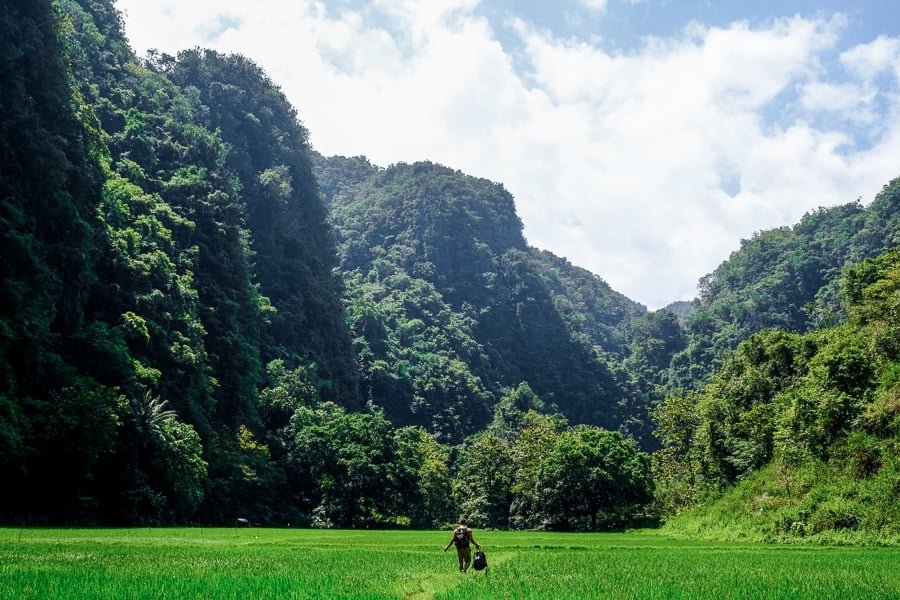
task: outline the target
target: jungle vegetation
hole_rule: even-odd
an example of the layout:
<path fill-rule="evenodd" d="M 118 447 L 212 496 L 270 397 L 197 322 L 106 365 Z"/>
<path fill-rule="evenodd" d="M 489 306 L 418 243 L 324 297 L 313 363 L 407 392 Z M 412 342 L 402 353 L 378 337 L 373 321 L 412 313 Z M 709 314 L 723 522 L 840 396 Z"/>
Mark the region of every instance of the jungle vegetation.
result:
<path fill-rule="evenodd" d="M 890 182 L 868 207 L 857 202 L 809 213 L 795 226 L 757 233 L 700 282 L 699 298 L 654 312 L 615 291 L 600 277 L 526 243 L 513 198 L 501 185 L 428 162 L 378 167 L 363 157 L 323 157 L 313 150 L 295 107 L 251 59 L 199 49 L 138 58 L 129 47 L 113 0 L 37 0 L 8 3 L 0 17 L 0 475 L 11 492 L 0 497 L 0 520 L 11 523 L 228 524 L 240 517 L 254 523 L 352 527 L 434 527 L 466 512 L 476 527 L 590 529 L 622 527 L 658 518 L 697 524 L 719 511 L 751 510 L 758 535 L 802 536 L 844 530 L 896 536 L 898 409 L 898 268 L 900 181 Z M 766 494 L 765 504 L 748 509 L 736 499 Z"/>

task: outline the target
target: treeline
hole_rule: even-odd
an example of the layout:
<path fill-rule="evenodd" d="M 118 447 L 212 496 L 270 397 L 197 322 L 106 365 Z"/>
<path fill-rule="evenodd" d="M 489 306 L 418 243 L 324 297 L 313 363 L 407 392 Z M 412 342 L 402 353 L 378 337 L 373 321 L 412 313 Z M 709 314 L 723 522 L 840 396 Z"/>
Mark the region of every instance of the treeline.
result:
<path fill-rule="evenodd" d="M 533 529 L 588 530 L 618 528 L 647 522 L 652 516 L 650 508 L 654 486 L 651 475 L 649 455 L 641 451 L 634 439 L 620 433 L 586 425 L 568 426 L 564 417 L 557 413 L 546 413 L 544 404 L 528 385 L 524 383 L 506 392 L 495 407 L 492 422 L 486 429 L 466 441 L 456 467 L 453 487 L 456 504 L 475 523 L 484 526 Z"/>
<path fill-rule="evenodd" d="M 241 513 L 257 523 L 325 527 L 442 527 L 464 512 L 476 527 L 586 529 L 626 525 L 647 517 L 653 489 L 649 455 L 640 451 L 635 442 L 621 434 L 587 426 L 569 427 L 562 415 L 542 413 L 543 404 L 525 383 L 504 394 L 487 429 L 454 445 L 442 444 L 421 426 L 394 427 L 380 411 L 349 412 L 332 402 L 321 402 L 302 370 L 288 371 L 277 361 L 269 367 L 270 386 L 261 393 L 262 413 L 271 435 L 266 445 L 256 441 L 248 430 L 240 431 L 241 464 L 252 469 L 254 486 L 243 485 L 244 494 L 227 496 L 228 502 L 219 506 L 219 522 L 227 522 L 228 516 Z"/>
<path fill-rule="evenodd" d="M 673 529 L 700 535 L 780 539 L 808 536 L 862 535 L 869 539 L 895 540 L 900 530 L 900 278 L 900 250 L 895 249 L 847 270 L 841 282 L 847 322 L 800 335 L 773 329 L 756 334 L 742 343 L 701 391 L 671 395 L 654 412 L 662 447 L 653 457 L 658 503 L 669 515 L 685 514 L 673 520 Z"/>

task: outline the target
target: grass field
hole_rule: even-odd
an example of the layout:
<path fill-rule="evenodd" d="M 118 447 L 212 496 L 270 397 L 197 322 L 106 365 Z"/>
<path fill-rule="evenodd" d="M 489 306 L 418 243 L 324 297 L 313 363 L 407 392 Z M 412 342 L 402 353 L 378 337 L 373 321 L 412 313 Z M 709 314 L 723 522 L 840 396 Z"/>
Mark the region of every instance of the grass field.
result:
<path fill-rule="evenodd" d="M 459 574 L 454 549 L 442 554 L 449 532 L 165 528 L 161 529 L 0 529 L 0 599 L 147 598 L 249 599 L 264 598 L 549 598 L 810 598 L 847 599 L 900 598 L 900 548 L 780 546 L 676 541 L 652 531 L 621 534 L 590 534 L 475 532 L 488 555 L 488 571 Z"/>

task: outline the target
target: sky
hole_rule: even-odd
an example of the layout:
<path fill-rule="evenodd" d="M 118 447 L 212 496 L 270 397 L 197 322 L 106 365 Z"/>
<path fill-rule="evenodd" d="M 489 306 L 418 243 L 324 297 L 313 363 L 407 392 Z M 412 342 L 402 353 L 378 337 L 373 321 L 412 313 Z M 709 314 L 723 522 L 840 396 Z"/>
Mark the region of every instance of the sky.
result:
<path fill-rule="evenodd" d="M 602 0 L 254 0 L 117 0 L 130 42 L 140 56 L 150 49 L 171 54 L 197 46 L 246 55 L 262 67 L 297 109 L 314 148 L 325 155 L 366 156 L 376 165 L 429 160 L 501 183 L 513 194 L 528 242 L 598 274 L 616 290 L 652 309 L 697 296 L 696 284 L 757 231 L 795 224 L 808 211 L 858 200 L 867 205 L 900 168 L 900 4 L 891 0 L 834 1 Z"/>

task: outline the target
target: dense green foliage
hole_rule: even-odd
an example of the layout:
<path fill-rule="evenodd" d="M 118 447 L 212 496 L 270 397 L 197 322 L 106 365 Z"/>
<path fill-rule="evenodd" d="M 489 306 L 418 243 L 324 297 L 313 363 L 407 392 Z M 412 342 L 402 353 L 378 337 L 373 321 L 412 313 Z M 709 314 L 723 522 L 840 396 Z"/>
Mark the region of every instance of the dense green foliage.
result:
<path fill-rule="evenodd" d="M 526 381 L 535 392 L 575 422 L 596 424 L 648 438 L 644 411 L 655 394 L 648 390 L 683 344 L 682 333 L 669 313 L 653 314 L 614 291 L 599 278 L 551 254 L 526 246 L 511 197 L 501 186 L 430 163 L 399 164 L 386 169 L 375 168 L 362 158 L 319 158 L 315 169 L 329 201 L 339 240 L 340 265 L 347 282 L 349 316 L 365 394 L 384 407 L 392 421 L 420 423 L 451 441 L 483 427 L 503 389 Z"/>
<path fill-rule="evenodd" d="M 357 394 L 355 366 L 340 301 L 341 288 L 332 271 L 336 265 L 332 230 L 325 224 L 326 211 L 312 173 L 307 131 L 298 123 L 296 111 L 260 69 L 246 58 L 195 50 L 181 53 L 168 70 L 172 79 L 195 101 L 195 113 L 206 127 L 217 131 L 229 147 L 227 163 L 240 180 L 253 259 L 253 272 L 260 292 L 267 297 L 272 306 L 264 332 L 262 354 L 265 362 L 281 357 L 291 365 L 315 363 L 319 376 L 330 383 L 323 391 L 327 398 L 353 403 Z"/>
<path fill-rule="evenodd" d="M 622 434 L 584 425 L 568 427 L 560 414 L 542 415 L 543 403 L 524 382 L 504 395 L 496 406 L 493 419 L 488 429 L 468 439 L 456 466 L 457 473 L 453 483 L 456 503 L 476 526 L 524 528 L 579 529 L 616 528 L 631 524 L 643 518 L 653 493 L 649 456 L 639 450 L 634 440 Z"/>
<path fill-rule="evenodd" d="M 4 16 L 4 70 L 17 85 L 4 86 L 3 143 L 4 226 L 3 321 L 3 474 L 18 493 L 3 498 L 2 514 L 32 519 L 98 519 L 126 522 L 232 518 L 243 511 L 263 471 L 270 487 L 283 476 L 284 464 L 260 461 L 251 440 L 266 434 L 259 404 L 259 390 L 265 386 L 263 363 L 277 357 L 306 372 L 318 391 L 338 394 L 351 406 L 357 400 L 354 367 L 332 268 L 335 261 L 330 232 L 307 158 L 306 136 L 293 111 L 262 73 L 243 59 L 186 53 L 179 62 L 164 55 L 139 64 L 125 42 L 119 17 L 111 2 L 62 0 L 9 11 Z M 247 132 L 227 126 L 250 107 L 266 119 Z M 240 85 L 261 105 L 244 106 L 215 91 Z M 179 87 L 175 75 L 194 80 Z M 284 491 L 266 502 L 283 501 Z"/>
<path fill-rule="evenodd" d="M 867 208 L 855 203 L 815 211 L 805 215 L 798 225 L 759 232 L 747 241 L 714 271 L 701 279 L 694 309 L 686 316 L 688 346 L 673 357 L 670 388 L 696 389 L 720 365 L 728 352 L 753 333 L 769 328 L 800 332 L 842 322 L 846 317 L 838 292 L 838 281 L 842 269 L 900 245 L 900 179 L 889 183 Z"/>
<path fill-rule="evenodd" d="M 382 172 L 361 159 L 347 159 L 329 176 L 322 172 L 323 190 L 344 193 L 374 174 L 380 178 L 357 203 L 336 211 L 367 238 L 341 237 L 348 290 L 342 290 L 334 239 L 311 166 L 314 159 L 296 112 L 262 71 L 245 58 L 198 50 L 137 60 L 124 40 L 121 19 L 109 0 L 58 0 L 12 9 L 3 15 L 4 70 L 11 84 L 3 86 L 3 237 L 0 418 L 1 475 L 16 491 L 0 501 L 3 519 L 129 523 L 232 522 L 237 516 L 254 522 L 352 526 L 444 524 L 475 491 L 451 483 L 473 456 L 479 438 L 465 438 L 489 424 L 496 401 L 544 359 L 534 385 L 584 420 L 622 425 L 623 390 L 605 360 L 599 360 L 586 340 L 575 339 L 552 307 L 566 292 L 557 274 L 555 300 L 537 274 L 510 196 L 497 186 L 428 164 Z M 648 496 L 577 507 L 566 526 L 580 527 L 628 517 Z M 590 324 L 618 352 L 625 346 L 614 325 L 634 307 L 583 272 L 580 277 L 622 306 L 616 313 Z M 620 434 L 612 434 L 596 451 L 606 457 L 620 445 L 639 462 L 647 458 Z M 535 504 L 516 513 L 531 524 L 547 517 L 549 509 Z M 511 510 L 508 504 L 480 522 L 506 527 Z M 389 212 L 399 190 L 410 190 L 401 212 Z M 500 296 L 481 285 L 501 270 Z M 412 245 L 387 243 L 381 234 L 411 240 Z M 577 302 L 596 302 L 591 290 L 579 294 Z M 508 446 L 522 428 L 507 426 Z M 503 490 L 509 503 L 526 493 Z M 551 488 L 559 482 L 547 476 L 539 484 Z"/>
<path fill-rule="evenodd" d="M 0 56 L 3 84 L 0 88 L 0 254 L 0 475 L 9 489 L 23 489 L 20 495 L 3 494 L 0 505 L 43 512 L 53 505 L 71 507 L 114 438 L 120 416 L 121 397 L 106 384 L 104 369 L 94 360 L 116 358 L 116 352 L 104 354 L 105 347 L 123 346 L 121 340 L 104 343 L 111 332 L 102 324 L 93 323 L 89 292 L 98 274 L 92 243 L 103 229 L 94 209 L 103 180 L 96 132 L 82 125 L 87 110 L 83 100 L 70 85 L 71 74 L 65 57 L 55 10 L 46 2 L 11 4 L 0 17 Z M 59 481 L 60 490 L 51 497 L 38 485 L 23 485 L 32 476 Z M 108 366 L 114 368 L 118 362 L 110 359 Z"/>
<path fill-rule="evenodd" d="M 855 204 L 812 212 L 796 226 L 757 234 L 701 283 L 700 299 L 653 313 L 612 290 L 601 278 L 526 243 L 511 195 L 500 185 L 427 162 L 378 168 L 363 158 L 322 157 L 312 151 L 296 111 L 262 70 L 244 57 L 199 50 L 137 59 L 129 47 L 112 0 L 38 0 L 10 3 L 0 15 L 0 478 L 13 493 L 0 495 L 3 521 L 153 524 L 178 522 L 292 524 L 332 527 L 440 527 L 464 511 L 478 527 L 588 529 L 622 527 L 650 517 L 651 503 L 668 516 L 690 507 L 695 530 L 741 506 L 754 516 L 733 528 L 787 538 L 849 532 L 892 539 L 898 530 L 898 372 L 897 252 L 882 252 L 900 245 L 900 180 L 889 184 L 867 209 Z M 645 451 L 661 445 L 652 462 Z"/>
<path fill-rule="evenodd" d="M 900 534 L 900 304 L 900 251 L 896 249 L 846 270 L 842 287 L 850 319 L 844 324 L 800 335 L 771 330 L 749 337 L 726 361 L 707 386 L 697 393 L 672 395 L 654 412 L 663 449 L 656 454 L 655 466 L 659 490 L 658 500 L 670 513 L 700 505 L 673 525 L 696 533 L 704 528 L 759 537 L 787 538 L 811 535 L 828 540 L 844 531 L 850 537 L 896 539 Z"/>
<path fill-rule="evenodd" d="M 51 597 L 62 600 L 95 598 L 201 597 L 211 600 L 241 598 L 277 599 L 364 598 L 376 599 L 549 598 L 559 599 L 630 598 L 662 599 L 779 598 L 808 599 L 839 598 L 869 600 L 896 598 L 900 592 L 897 548 L 818 548 L 675 541 L 655 533 L 590 534 L 475 532 L 488 553 L 488 571 L 459 574 L 453 551 L 441 553 L 450 531 L 333 531 L 282 529 L 186 529 L 0 530 L 0 596 L 25 600 Z"/>

